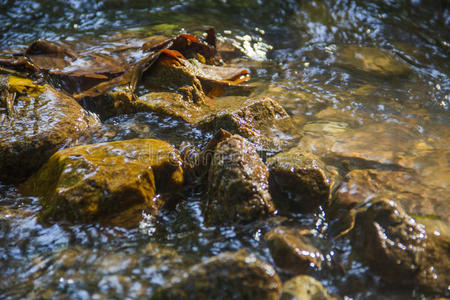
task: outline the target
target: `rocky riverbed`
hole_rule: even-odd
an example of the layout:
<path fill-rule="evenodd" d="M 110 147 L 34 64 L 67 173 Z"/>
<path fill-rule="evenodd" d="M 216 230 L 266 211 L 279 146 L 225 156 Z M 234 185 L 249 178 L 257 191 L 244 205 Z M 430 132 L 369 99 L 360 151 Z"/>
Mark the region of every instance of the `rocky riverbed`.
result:
<path fill-rule="evenodd" d="M 416 61 L 425 61 L 423 48 L 402 44 L 393 49 L 364 45 L 330 44 L 310 53 L 304 44 L 300 54 L 261 43 L 209 27 L 189 33 L 167 25 L 147 30 L 119 30 L 112 36 L 76 41 L 39 39 L 0 50 L 0 236 L 1 296 L 8 298 L 48 298 L 259 299 L 399 299 L 448 297 L 450 285 L 449 150 L 448 105 L 445 98 L 436 106 L 424 105 L 414 97 L 408 102 L 397 93 L 414 90 L 414 84 L 424 83 Z M 314 1 L 300 6 L 293 18 L 302 24 L 314 15 L 310 23 L 326 23 L 328 13 L 334 9 Z M 332 84 L 321 74 L 310 73 L 331 69 L 345 84 Z M 331 66 L 310 67 L 311 62 Z M 258 52 L 273 58 L 257 57 Z"/>

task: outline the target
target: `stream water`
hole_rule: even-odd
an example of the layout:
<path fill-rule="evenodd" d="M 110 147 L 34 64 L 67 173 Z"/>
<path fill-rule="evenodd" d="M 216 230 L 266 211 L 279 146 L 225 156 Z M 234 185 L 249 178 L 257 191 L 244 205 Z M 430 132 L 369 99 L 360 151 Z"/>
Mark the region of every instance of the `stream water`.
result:
<path fill-rule="evenodd" d="M 150 34 L 176 35 L 180 32 L 200 33 L 214 26 L 220 38 L 232 41 L 244 54 L 233 62 L 249 69 L 258 94 L 267 95 L 278 101 L 293 118 L 298 134 L 304 147 L 313 149 L 331 164 L 359 154 L 350 164 L 369 163 L 381 168 L 394 165 L 413 170 L 423 176 L 425 184 L 450 192 L 450 72 L 450 4 L 444 0 L 361 1 L 351 0 L 319 1 L 209 0 L 161 1 L 116 0 L 106 1 L 84 0 L 0 1 L 0 50 L 22 49 L 38 38 L 62 42 L 76 47 L 87 46 L 100 49 L 110 46 L 118 46 Z M 331 293 L 344 299 L 427 299 L 431 296 L 415 290 L 398 288 L 385 283 L 354 256 L 349 241 L 345 239 L 331 241 L 325 234 L 327 225 L 322 214 L 303 215 L 295 214 L 252 223 L 248 225 L 205 227 L 200 209 L 201 193 L 193 188 L 174 211 L 163 211 L 156 222 L 142 225 L 139 229 L 107 228 L 95 224 L 75 225 L 61 223 L 45 226 L 38 222 L 39 199 L 21 195 L 15 186 L 0 185 L 0 298 L 14 299 L 35 298 L 108 299 L 112 298 L 131 299 L 149 296 L 171 276 L 204 259 L 223 252 L 245 248 L 267 262 L 274 263 L 262 236 L 276 225 L 296 224 L 315 229 L 316 243 L 327 261 L 323 269 L 310 271 Z M 178 147 L 183 140 L 199 145 L 208 140 L 211 136 L 183 122 L 146 113 L 114 117 L 104 121 L 101 129 L 94 135 L 81 137 L 80 144 L 135 138 L 160 138 Z M 328 140 L 334 143 L 332 149 L 326 147 Z"/>

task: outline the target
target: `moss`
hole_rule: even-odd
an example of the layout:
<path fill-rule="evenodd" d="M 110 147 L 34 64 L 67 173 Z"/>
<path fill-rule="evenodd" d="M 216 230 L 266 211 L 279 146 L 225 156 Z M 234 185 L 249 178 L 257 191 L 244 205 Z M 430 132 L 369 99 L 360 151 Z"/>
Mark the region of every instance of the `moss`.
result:
<path fill-rule="evenodd" d="M 0 82 L 4 85 L 8 84 L 7 89 L 11 92 L 17 93 L 13 107 L 14 113 L 9 115 L 0 112 L 0 180 L 7 183 L 20 182 L 37 170 L 54 153 L 61 147 L 69 143 L 85 131 L 91 125 L 97 124 L 97 120 L 90 115 L 72 98 L 58 91 L 47 85 L 34 84 L 31 80 L 14 76 L 6 76 L 0 75 Z"/>
<path fill-rule="evenodd" d="M 55 219 L 66 219 L 72 221 L 97 221 L 109 223 L 113 219 L 121 222 L 130 222 L 135 225 L 139 218 L 143 209 L 148 209 L 150 213 L 155 213 L 163 204 L 163 199 L 156 197 L 158 193 L 163 193 L 166 199 L 179 196 L 183 183 L 183 175 L 180 156 L 172 146 L 162 141 L 153 139 L 143 140 L 135 140 L 121 141 L 91 145 L 78 146 L 60 151 L 54 154 L 40 170 L 24 184 L 24 190 L 40 196 L 44 208 L 41 216 L 42 220 Z"/>
<path fill-rule="evenodd" d="M 25 94 L 29 97 L 36 97 L 42 94 L 44 90 L 44 87 L 49 85 L 42 85 L 34 84 L 32 80 L 25 78 L 15 76 L 11 75 L 10 77 L 9 75 L 8 82 L 9 88 L 11 92 L 15 92 L 23 94 Z"/>

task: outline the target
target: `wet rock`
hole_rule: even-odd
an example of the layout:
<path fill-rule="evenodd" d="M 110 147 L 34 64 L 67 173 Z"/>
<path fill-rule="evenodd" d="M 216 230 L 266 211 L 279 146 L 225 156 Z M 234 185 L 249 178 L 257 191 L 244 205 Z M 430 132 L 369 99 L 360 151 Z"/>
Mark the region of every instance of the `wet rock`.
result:
<path fill-rule="evenodd" d="M 185 96 L 179 93 L 164 91 L 160 92 L 151 92 L 143 95 L 136 99 L 134 103 L 134 111 L 144 111 L 153 112 L 162 116 L 168 116 L 182 120 L 192 124 L 203 130 L 211 132 L 216 132 L 217 130 L 224 129 L 234 134 L 238 134 L 248 139 L 257 145 L 260 149 L 278 149 L 290 143 L 285 137 L 285 133 L 293 128 L 289 116 L 283 108 L 276 102 L 268 98 L 264 99 L 249 99 L 246 97 L 219 97 L 204 104 L 199 105 L 185 100 Z"/>
<path fill-rule="evenodd" d="M 336 175 L 328 171 L 326 166 L 318 157 L 313 154 L 301 151 L 298 147 L 276 155 L 268 159 L 267 164 L 270 171 L 270 187 L 271 193 L 279 209 L 287 211 L 310 212 L 322 205 L 323 209 L 328 206 L 334 181 Z"/>
<path fill-rule="evenodd" d="M 185 101 L 183 95 L 173 92 L 151 92 L 139 97 L 134 104 L 135 110 L 139 112 L 143 111 L 156 113 L 158 115 L 166 117 L 167 116 L 177 118 L 192 124 L 195 124 L 202 116 L 208 108 L 203 105 L 196 105 L 191 102 Z"/>
<path fill-rule="evenodd" d="M 221 129 L 211 138 L 205 146 L 203 150 L 200 151 L 198 148 L 189 144 L 182 144 L 181 148 L 183 160 L 183 167 L 185 175 L 186 180 L 190 182 L 200 182 L 205 180 L 208 174 L 211 163 L 217 144 L 231 137 L 232 135 L 231 133 L 225 130 Z"/>
<path fill-rule="evenodd" d="M 330 296 L 327 291 L 320 282 L 312 277 L 305 275 L 299 275 L 287 281 L 283 284 L 281 300 L 289 300 L 293 299 L 306 300 L 331 300 L 336 298 Z"/>
<path fill-rule="evenodd" d="M 383 280 L 395 284 L 409 286 L 417 286 L 424 290 L 445 295 L 448 291 L 448 282 L 450 282 L 450 276 L 448 272 L 450 265 L 449 255 L 450 251 L 450 237 L 448 233 L 448 223 L 438 221 L 441 226 L 429 221 L 427 226 L 418 223 L 404 211 L 402 207 L 393 201 L 385 198 L 376 198 L 357 208 L 355 227 L 352 233 L 352 244 L 362 258 L 370 267 L 372 271 L 380 275 Z M 446 227 L 442 230 L 442 226 Z"/>
<path fill-rule="evenodd" d="M 263 147 L 271 148 L 275 147 L 277 148 L 281 147 L 282 140 L 276 137 L 275 132 L 278 130 L 289 129 L 291 124 L 287 112 L 275 101 L 269 98 L 257 99 L 250 99 L 243 97 L 226 97 L 219 99 L 215 102 L 214 111 L 198 123 L 199 127 L 213 132 L 222 128 L 227 130 L 234 134 L 238 134 L 250 140 L 254 143 Z"/>
<path fill-rule="evenodd" d="M 340 48 L 336 54 L 336 64 L 349 68 L 354 71 L 361 71 L 380 76 L 406 76 L 410 73 L 410 69 L 408 65 L 397 57 L 382 49 L 350 45 Z"/>
<path fill-rule="evenodd" d="M 199 80 L 191 70 L 186 65 L 189 61 L 180 61 L 171 57 L 164 56 L 156 62 L 154 67 L 149 70 L 143 77 L 142 82 L 144 88 L 156 92 L 161 91 L 165 92 L 174 91 L 183 96 L 183 100 L 193 105 L 205 104 L 205 95 L 201 84 Z"/>
<path fill-rule="evenodd" d="M 448 193 L 445 189 L 438 187 L 425 185 L 419 176 L 413 173 L 402 171 L 395 171 L 368 169 L 366 170 L 354 170 L 347 174 L 345 182 L 342 183 L 336 192 L 332 210 L 347 209 L 347 210 L 362 204 L 375 197 L 383 197 L 393 200 L 401 205 L 409 214 L 436 218 L 449 222 L 450 216 L 448 209 Z"/>
<path fill-rule="evenodd" d="M 163 287 L 154 295 L 153 299 L 264 299 L 271 300 L 279 299 L 281 284 L 279 277 L 271 266 L 259 260 L 253 255 L 249 254 L 242 250 L 237 252 L 220 254 L 192 267 L 187 271 L 176 276 Z"/>
<path fill-rule="evenodd" d="M 210 165 L 208 173 L 208 198 L 204 206 L 205 218 L 207 223 L 218 224 L 225 222 L 250 222 L 256 219 L 262 218 L 275 212 L 275 208 L 272 202 L 268 189 L 268 178 L 269 174 L 267 168 L 261 160 L 254 147 L 251 143 L 244 138 L 238 135 L 234 135 L 218 143 L 215 149 Z"/>
<path fill-rule="evenodd" d="M 41 196 L 41 202 L 43 206 L 41 213 L 41 220 L 67 220 L 77 222 L 99 222 L 107 224 L 116 224 L 129 227 L 137 225 L 141 218 L 143 210 L 147 213 L 152 215 L 156 214 L 159 208 L 178 198 L 183 186 L 183 175 L 179 153 L 170 145 L 160 140 L 146 139 L 129 140 L 73 147 L 55 153 L 39 171 L 24 184 L 24 188 L 27 192 Z"/>
<path fill-rule="evenodd" d="M 83 98 L 80 102 L 83 106 L 90 111 L 97 113 L 103 120 L 115 116 L 122 114 L 129 114 L 134 113 L 138 111 L 135 106 L 136 100 L 136 95 L 130 90 L 129 86 L 123 85 L 111 89 L 100 96 L 95 97 L 91 98 Z"/>
<path fill-rule="evenodd" d="M 0 88 L 3 92 L 1 98 L 5 100 L 7 93 L 9 96 L 8 107 L 0 107 L 0 180 L 4 182 L 18 182 L 29 176 L 35 171 L 54 153 L 60 148 L 74 141 L 90 126 L 96 125 L 98 121 L 88 113 L 72 98 L 46 85 L 35 84 L 31 80 L 14 76 L 0 76 Z"/>
<path fill-rule="evenodd" d="M 267 240 L 271 254 L 277 266 L 286 272 L 294 275 L 303 274 L 314 268 L 320 269 L 323 258 L 319 250 L 312 245 L 307 236 L 311 232 L 308 230 L 297 230 L 297 229 L 280 226 L 272 230 L 265 235 L 265 239 Z"/>

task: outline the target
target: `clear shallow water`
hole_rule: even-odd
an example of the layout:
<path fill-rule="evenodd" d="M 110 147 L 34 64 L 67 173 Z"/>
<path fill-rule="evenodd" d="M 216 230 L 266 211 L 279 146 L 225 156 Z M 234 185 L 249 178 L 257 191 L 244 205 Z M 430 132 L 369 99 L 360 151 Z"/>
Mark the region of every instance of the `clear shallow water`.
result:
<path fill-rule="evenodd" d="M 298 127 L 298 131 L 308 137 L 305 147 L 315 147 L 324 141 L 340 139 L 346 142 L 337 145 L 331 153 L 324 150 L 322 154 L 332 161 L 353 152 L 363 153 L 365 157 L 379 165 L 397 164 L 402 167 L 410 168 L 425 176 L 427 184 L 448 189 L 450 145 L 449 94 L 450 10 L 444 1 L 226 1 L 0 1 L 0 46 L 3 51 L 24 47 L 39 38 L 98 48 L 120 44 L 124 38 L 131 39 L 157 33 L 174 34 L 183 31 L 198 33 L 213 25 L 222 37 L 233 40 L 246 54 L 237 61 L 250 69 L 253 84 L 259 86 L 258 93 L 272 96 L 288 110 Z M 99 298 L 137 298 L 150 294 L 172 275 L 205 258 L 225 251 L 246 248 L 266 261 L 272 262 L 263 238 L 265 232 L 280 224 L 304 225 L 317 231 L 315 242 L 329 262 L 322 270 L 311 272 L 333 293 L 358 299 L 406 299 L 426 297 L 414 291 L 393 288 L 384 284 L 353 256 L 348 241 L 330 242 L 323 233 L 326 226 L 321 215 L 278 217 L 244 226 L 208 228 L 203 225 L 200 207 L 201 191 L 188 190 L 186 199 L 172 212 L 164 212 L 150 227 L 132 230 L 85 225 L 54 224 L 46 227 L 37 222 L 36 215 L 40 208 L 38 199 L 23 196 L 12 186 L 0 186 L 0 295 L 13 298 L 68 297 L 76 299 Z M 107 120 L 99 131 L 80 139 L 81 144 L 140 137 L 155 137 L 179 145 L 183 139 L 199 145 L 210 137 L 184 123 L 147 114 L 138 114 L 134 116 L 120 116 Z"/>

